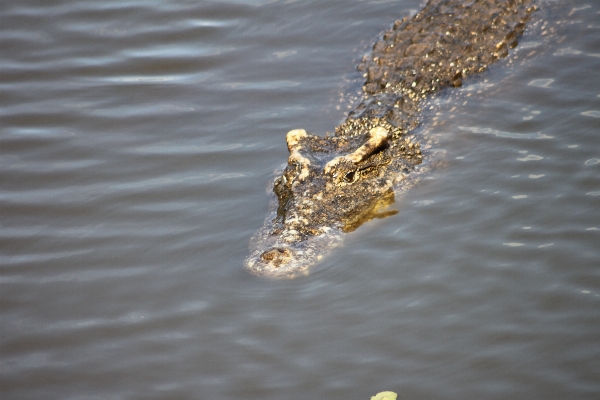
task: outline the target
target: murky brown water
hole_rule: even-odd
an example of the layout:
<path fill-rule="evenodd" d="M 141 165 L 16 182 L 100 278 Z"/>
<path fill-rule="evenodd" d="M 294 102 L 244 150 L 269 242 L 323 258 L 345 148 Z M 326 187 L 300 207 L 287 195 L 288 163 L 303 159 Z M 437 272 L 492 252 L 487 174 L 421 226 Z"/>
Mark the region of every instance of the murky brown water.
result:
<path fill-rule="evenodd" d="M 270 281 L 248 275 L 242 267 L 250 236 L 261 226 L 268 207 L 267 182 L 286 159 L 285 132 L 298 127 L 321 133 L 334 128 L 351 104 L 339 98 L 354 94 L 362 82 L 354 67 L 379 34 L 397 18 L 422 6 L 418 1 L 262 1 L 258 0 L 174 1 L 55 1 L 4 1 L 0 6 L 0 243 L 0 394 L 2 399 L 367 399 L 381 390 L 395 390 L 402 399 L 596 399 L 600 391 L 600 4 L 587 0 L 548 2 L 560 12 L 538 14 L 557 32 L 553 37 L 527 34 L 514 54 L 460 89 L 436 99 L 417 134 L 436 137 L 441 162 L 428 179 L 396 201 L 397 215 L 361 226 L 305 279 Z"/>

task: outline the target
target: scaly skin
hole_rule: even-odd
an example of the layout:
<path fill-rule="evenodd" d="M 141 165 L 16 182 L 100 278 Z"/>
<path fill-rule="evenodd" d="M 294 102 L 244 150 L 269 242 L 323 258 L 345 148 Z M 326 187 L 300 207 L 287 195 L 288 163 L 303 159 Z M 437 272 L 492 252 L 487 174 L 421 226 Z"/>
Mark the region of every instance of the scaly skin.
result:
<path fill-rule="evenodd" d="M 373 47 L 371 55 L 364 58 L 359 67 L 366 75 L 363 100 L 333 132 L 320 137 L 298 129 L 289 132 L 286 138 L 290 154 L 287 167 L 275 181 L 273 190 L 277 198 L 270 215 L 251 241 L 251 253 L 245 261 L 245 268 L 253 274 L 277 278 L 291 278 L 308 273 L 308 269 L 341 240 L 344 233 L 373 218 L 385 216 L 396 211 L 381 212 L 383 207 L 393 202 L 394 193 L 405 189 L 416 182 L 417 170 L 427 152 L 408 133 L 419 125 L 422 101 L 433 93 L 447 87 L 458 87 L 470 75 L 481 72 L 498 59 L 507 56 L 509 49 L 515 47 L 533 8 L 533 0 L 430 0 L 424 8 L 414 16 L 397 21 Z"/>

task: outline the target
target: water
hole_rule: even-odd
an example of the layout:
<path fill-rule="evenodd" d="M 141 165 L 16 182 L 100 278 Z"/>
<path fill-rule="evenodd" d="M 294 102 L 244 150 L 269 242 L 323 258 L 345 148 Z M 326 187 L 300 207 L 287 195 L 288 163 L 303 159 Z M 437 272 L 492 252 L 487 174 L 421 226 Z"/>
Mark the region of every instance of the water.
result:
<path fill-rule="evenodd" d="M 600 396 L 600 173 L 600 5 L 578 0 L 547 4 L 555 11 L 538 13 L 549 25 L 530 30 L 515 53 L 463 87 L 436 98 L 417 134 L 436 138 L 440 163 L 429 177 L 396 201 L 397 215 L 363 225 L 305 278 L 288 281 L 271 281 L 249 276 L 242 267 L 250 236 L 261 226 L 268 209 L 267 182 L 286 159 L 285 132 L 296 127 L 323 134 L 342 120 L 362 82 L 354 67 L 380 33 L 398 18 L 421 7 L 420 1 L 298 1 L 222 0 L 206 2 L 4 1 L 0 7 L 0 180 L 1 184 L 0 389 L 1 399 L 305 399 L 310 398 L 367 399 L 379 391 L 394 390 L 404 399 L 539 399 L 552 398 L 591 399 Z"/>

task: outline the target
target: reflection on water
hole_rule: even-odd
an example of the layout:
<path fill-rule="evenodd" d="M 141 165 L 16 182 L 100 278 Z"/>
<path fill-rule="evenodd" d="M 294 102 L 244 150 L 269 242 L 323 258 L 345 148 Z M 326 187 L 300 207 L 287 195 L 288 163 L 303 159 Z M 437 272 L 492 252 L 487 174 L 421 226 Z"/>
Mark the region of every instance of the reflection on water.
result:
<path fill-rule="evenodd" d="M 348 221 L 345 221 L 344 232 L 352 232 L 359 228 L 362 225 L 374 219 L 383 219 L 398 214 L 398 210 L 389 208 L 395 203 L 394 195 L 393 193 L 389 195 L 377 200 L 370 210 L 364 214 L 362 214 L 356 219 Z"/>
<path fill-rule="evenodd" d="M 0 75 L 0 243 L 0 395 L 3 399 L 242 398 L 246 399 L 367 398 L 382 390 L 394 390 L 403 398 L 594 398 L 598 396 L 597 359 L 600 295 L 598 275 L 600 232 L 600 150 L 598 143 L 600 108 L 599 5 L 586 1 L 542 2 L 537 22 L 512 55 L 460 89 L 433 100 L 416 135 L 435 141 L 436 169 L 387 208 L 356 229 L 309 277 L 277 283 L 249 276 L 242 267 L 249 239 L 266 217 L 268 183 L 287 158 L 284 134 L 295 127 L 321 133 L 332 129 L 342 119 L 363 80 L 354 67 L 379 35 L 398 18 L 420 8 L 419 1 L 285 1 L 139 2 L 62 0 L 53 2 L 11 1 L 2 3 Z"/>

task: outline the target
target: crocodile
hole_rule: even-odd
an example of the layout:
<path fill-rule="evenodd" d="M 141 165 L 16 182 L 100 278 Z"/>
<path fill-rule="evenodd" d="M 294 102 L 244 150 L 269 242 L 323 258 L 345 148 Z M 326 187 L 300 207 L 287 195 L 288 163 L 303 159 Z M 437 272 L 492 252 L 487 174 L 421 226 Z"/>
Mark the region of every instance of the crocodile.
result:
<path fill-rule="evenodd" d="M 360 102 L 333 131 L 319 136 L 302 129 L 292 129 L 286 136 L 289 158 L 286 166 L 273 182 L 273 197 L 269 214 L 264 225 L 250 240 L 250 253 L 243 264 L 250 273 L 273 278 L 292 278 L 303 275 L 331 249 L 341 242 L 345 233 L 374 218 L 382 218 L 398 211 L 385 208 L 394 202 L 394 196 L 414 184 L 426 169 L 430 145 L 420 143 L 412 132 L 420 123 L 425 101 L 444 88 L 460 87 L 469 76 L 485 71 L 492 63 L 508 55 L 510 49 L 515 48 L 535 7 L 533 0 L 430 0 L 421 11 L 396 21 L 374 45 L 371 53 L 363 58 L 358 67 L 365 78 Z"/>

